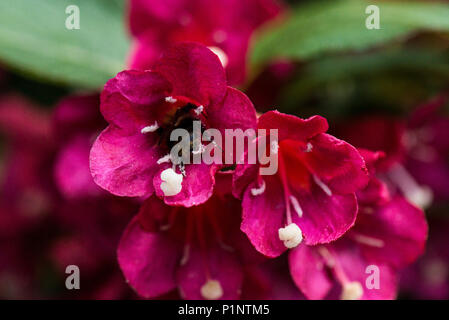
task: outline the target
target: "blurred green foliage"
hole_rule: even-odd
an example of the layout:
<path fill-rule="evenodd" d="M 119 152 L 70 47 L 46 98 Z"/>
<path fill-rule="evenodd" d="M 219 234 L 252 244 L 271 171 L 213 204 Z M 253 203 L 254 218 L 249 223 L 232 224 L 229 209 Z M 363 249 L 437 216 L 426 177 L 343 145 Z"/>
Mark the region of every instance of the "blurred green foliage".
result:
<path fill-rule="evenodd" d="M 15 0 L 13 1 L 0 1 L 0 61 L 27 75 L 61 84 L 87 88 L 100 88 L 107 80 L 125 67 L 125 60 L 129 46 L 123 13 L 124 9 L 123 1 L 113 0 Z M 64 24 L 69 14 L 66 14 L 66 7 L 75 4 L 80 8 L 80 30 L 68 30 Z"/>
<path fill-rule="evenodd" d="M 284 21 L 275 21 L 272 25 L 268 25 L 255 36 L 251 60 L 254 80 L 267 65 L 276 60 L 285 60 L 293 62 L 296 67 L 285 86 L 280 89 L 271 108 L 305 117 L 315 114 L 320 114 L 330 119 L 345 118 L 363 113 L 387 113 L 395 115 L 402 115 L 411 110 L 419 104 L 449 87 L 449 3 L 420 1 L 375 1 L 380 10 L 380 30 L 368 30 L 365 26 L 365 19 L 370 15 L 365 13 L 365 8 L 373 2 L 361 0 L 336 0 L 332 1 L 304 1 L 294 4 L 295 8 Z"/>
<path fill-rule="evenodd" d="M 276 23 L 272 26 L 266 28 L 264 32 L 256 39 L 251 58 L 252 66 L 256 67 L 275 58 L 296 59 L 308 59 L 324 53 L 347 51 L 359 51 L 405 36 L 413 32 L 422 30 L 449 31 L 449 5 L 445 3 L 384 1 L 376 3 L 380 10 L 380 30 L 374 29 L 370 30 L 365 27 L 365 21 L 368 16 L 365 12 L 366 7 L 374 3 L 369 1 L 359 0 L 334 0 L 332 1 L 318 1 L 299 5 L 285 22 L 280 24 Z"/>

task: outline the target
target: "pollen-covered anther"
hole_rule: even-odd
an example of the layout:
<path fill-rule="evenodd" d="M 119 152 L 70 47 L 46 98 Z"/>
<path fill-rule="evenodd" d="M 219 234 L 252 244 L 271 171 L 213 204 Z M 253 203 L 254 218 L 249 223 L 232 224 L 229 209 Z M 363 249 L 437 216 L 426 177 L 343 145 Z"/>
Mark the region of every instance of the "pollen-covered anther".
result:
<path fill-rule="evenodd" d="M 207 280 L 207 282 L 201 287 L 200 291 L 203 298 L 207 300 L 215 300 L 220 299 L 223 295 L 223 290 L 221 285 L 219 281 L 217 280 Z"/>
<path fill-rule="evenodd" d="M 300 244 L 302 242 L 303 238 L 302 232 L 300 228 L 294 223 L 292 223 L 287 226 L 278 230 L 279 238 L 282 242 L 283 241 L 285 246 L 290 249 L 294 248 Z"/>
<path fill-rule="evenodd" d="M 177 99 L 176 99 L 171 96 L 169 96 L 165 98 L 165 101 L 169 103 L 173 103 L 172 104 L 177 102 Z"/>
<path fill-rule="evenodd" d="M 341 295 L 341 300 L 358 300 L 362 297 L 363 293 L 363 289 L 361 284 L 357 281 L 352 281 L 354 282 L 349 282 L 343 285 L 343 287 Z"/>
<path fill-rule="evenodd" d="M 159 128 L 159 126 L 157 122 L 156 121 L 153 125 L 147 126 L 141 129 L 141 133 L 144 134 L 154 132 Z"/>
<path fill-rule="evenodd" d="M 194 111 L 196 115 L 199 115 L 204 111 L 204 107 L 205 106 L 201 105 L 199 106 L 195 109 L 194 110 Z"/>
<path fill-rule="evenodd" d="M 265 190 L 266 186 L 265 181 L 262 180 L 262 182 L 261 186 L 257 188 L 253 188 L 251 189 L 251 193 L 253 196 L 257 196 L 263 194 Z"/>
<path fill-rule="evenodd" d="M 312 151 L 313 149 L 313 145 L 309 142 L 308 144 L 307 142 L 306 149 L 305 148 L 304 152 L 308 153 Z"/>
<path fill-rule="evenodd" d="M 169 168 L 162 171 L 160 177 L 162 181 L 160 187 L 162 190 L 165 196 L 172 196 L 176 195 L 181 192 L 182 188 L 183 175 L 181 174 L 176 173 L 173 169 Z"/>

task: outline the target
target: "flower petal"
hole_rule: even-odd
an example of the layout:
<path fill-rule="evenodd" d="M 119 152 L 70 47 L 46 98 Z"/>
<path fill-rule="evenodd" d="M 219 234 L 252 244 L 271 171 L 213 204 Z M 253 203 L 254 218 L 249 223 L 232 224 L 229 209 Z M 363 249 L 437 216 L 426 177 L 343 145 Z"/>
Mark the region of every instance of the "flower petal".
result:
<path fill-rule="evenodd" d="M 213 102 L 220 102 L 226 93 L 226 78 L 224 70 L 218 57 L 206 47 L 195 43 L 181 43 L 173 46 L 164 53 L 162 57 L 155 65 L 154 70 L 158 72 L 168 79 L 173 86 L 173 94 L 177 96 L 184 96 L 194 100 L 205 106 L 209 105 Z"/>
<path fill-rule="evenodd" d="M 131 70 L 118 73 L 115 77 L 107 82 L 101 95 L 100 109 L 104 117 L 109 123 L 129 132 L 139 132 L 143 127 L 152 125 L 157 118 L 157 110 L 164 106 L 166 96 L 170 95 L 172 88 L 170 84 L 164 77 L 157 73 L 150 71 L 139 71 Z"/>
<path fill-rule="evenodd" d="M 91 150 L 90 157 L 90 168 L 94 180 L 99 186 L 115 195 L 124 196 L 147 196 L 154 192 L 152 182 L 153 176 L 158 169 L 157 160 L 162 157 L 159 149 L 155 146 L 157 137 L 149 135 L 144 135 L 139 132 L 135 134 L 128 135 L 120 129 L 114 126 L 110 126 L 104 130 L 96 140 Z"/>
<path fill-rule="evenodd" d="M 278 138 L 280 142 L 285 139 L 298 140 L 304 142 L 318 134 L 326 132 L 328 129 L 328 124 L 326 119 L 320 116 L 314 116 L 307 119 L 302 119 L 295 116 L 281 113 L 277 111 L 269 111 L 258 118 L 258 128 L 263 129 L 278 129 Z"/>
<path fill-rule="evenodd" d="M 374 263 L 373 261 L 365 260 L 360 252 L 353 246 L 344 244 L 341 242 L 333 249 L 334 257 L 341 266 L 349 281 L 357 281 L 362 285 L 363 293 L 361 299 L 366 300 L 388 300 L 395 299 L 397 291 L 397 285 L 398 281 L 397 272 L 392 268 L 386 264 Z M 378 274 L 379 288 L 367 286 L 368 283 L 372 285 L 375 279 L 376 273 Z"/>
<path fill-rule="evenodd" d="M 91 145 L 89 136 L 81 135 L 64 144 L 57 157 L 54 169 L 55 180 L 61 192 L 68 198 L 75 198 L 87 196 L 93 196 L 100 195 L 103 191 L 95 184 L 89 169 L 89 154 Z"/>
<path fill-rule="evenodd" d="M 207 110 L 208 123 L 211 128 L 220 129 L 223 134 L 225 129 L 241 129 L 244 131 L 249 128 L 256 129 L 257 118 L 256 117 L 256 111 L 252 103 L 245 94 L 231 87 L 227 87 L 226 91 L 226 95 L 221 103 L 210 106 Z"/>
<path fill-rule="evenodd" d="M 369 260 L 387 263 L 397 268 L 401 268 L 414 261 L 424 250 L 428 229 L 425 217 L 423 211 L 414 206 L 401 197 L 396 197 L 388 204 L 380 207 L 373 213 L 368 214 L 360 213 L 355 226 L 349 233 L 350 237 L 355 240 L 359 239 L 359 243 L 363 253 Z M 369 239 L 374 239 L 371 245 Z"/>
<path fill-rule="evenodd" d="M 180 246 L 162 233 L 148 233 L 142 230 L 138 222 L 138 218 L 134 218 L 130 223 L 124 233 L 120 242 L 118 250 L 118 260 L 121 268 L 127 281 L 141 296 L 148 298 L 152 298 L 168 292 L 176 287 L 175 270 L 178 265 L 181 256 L 182 246 Z"/>
<path fill-rule="evenodd" d="M 302 217 L 299 217 L 292 209 L 293 220 L 300 228 L 304 236 L 304 242 L 309 245 L 313 245 L 321 243 L 328 243 L 337 239 L 353 226 L 356 219 L 358 209 L 355 194 L 339 195 L 334 194 L 330 196 L 323 191 L 320 187 L 312 184 L 311 192 L 294 193 L 303 212 Z"/>
<path fill-rule="evenodd" d="M 328 134 L 320 134 L 309 140 L 313 147 L 311 152 L 304 153 L 303 157 L 306 165 L 310 171 L 323 181 L 332 191 L 343 194 L 354 192 L 365 186 L 368 182 L 369 178 L 368 172 L 363 159 L 357 150 L 351 145 Z"/>
<path fill-rule="evenodd" d="M 261 194 L 254 196 L 251 192 L 252 188 L 257 188 L 255 181 L 247 188 L 244 194 L 242 206 L 243 206 L 243 213 L 241 226 L 241 230 L 247 235 L 251 242 L 258 251 L 267 256 L 273 257 L 277 257 L 287 249 L 279 239 L 278 230 L 285 226 L 285 205 L 283 201 L 283 188 L 279 180 L 274 176 L 264 176 L 266 186 L 265 191 Z"/>
<path fill-rule="evenodd" d="M 157 174 L 155 174 L 153 181 L 154 189 L 158 197 L 163 197 L 166 204 L 187 207 L 195 206 L 206 202 L 212 195 L 215 182 L 215 174 L 218 168 L 216 165 L 209 165 L 202 163 L 200 164 L 190 164 L 185 166 L 185 175 L 183 178 L 181 191 L 177 194 L 173 196 L 165 196 L 161 188 L 162 179 L 161 178 L 161 172 L 170 167 L 169 165 L 161 165 L 158 169 Z"/>
<path fill-rule="evenodd" d="M 332 287 L 333 283 L 329 277 L 327 272 L 325 263 L 315 247 L 308 246 L 303 243 L 289 253 L 289 265 L 290 273 L 294 281 L 297 286 L 307 298 L 315 300 L 320 299 L 324 299 Z"/>

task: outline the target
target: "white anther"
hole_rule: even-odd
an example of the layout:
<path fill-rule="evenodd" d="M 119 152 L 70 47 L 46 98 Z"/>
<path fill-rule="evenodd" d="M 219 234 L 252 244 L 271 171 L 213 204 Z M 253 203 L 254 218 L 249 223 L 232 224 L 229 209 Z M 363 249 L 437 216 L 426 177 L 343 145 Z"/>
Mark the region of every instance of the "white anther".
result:
<path fill-rule="evenodd" d="M 161 164 L 163 163 L 170 162 L 171 160 L 171 156 L 172 155 L 168 154 L 163 157 L 157 160 L 157 164 Z"/>
<path fill-rule="evenodd" d="M 208 47 L 211 51 L 217 55 L 221 63 L 224 68 L 227 66 L 228 62 L 228 57 L 226 53 L 221 49 L 215 46 L 212 46 Z"/>
<path fill-rule="evenodd" d="M 307 153 L 311 152 L 313 150 L 313 146 L 310 142 L 308 143 L 307 143 L 305 151 Z"/>
<path fill-rule="evenodd" d="M 270 150 L 272 154 L 277 154 L 279 150 L 279 145 L 277 141 L 272 141 L 270 145 Z"/>
<path fill-rule="evenodd" d="M 181 192 L 182 188 L 183 175 L 181 174 L 176 173 L 173 169 L 169 168 L 161 172 L 161 175 L 160 175 L 162 182 L 160 186 L 165 196 L 173 196 Z"/>
<path fill-rule="evenodd" d="M 153 125 L 149 126 L 147 126 L 141 129 L 141 133 L 144 134 L 148 133 L 155 132 L 159 127 L 157 122 L 156 121 Z"/>
<path fill-rule="evenodd" d="M 262 179 L 262 185 L 258 188 L 253 188 L 251 189 L 251 193 L 253 196 L 257 196 L 263 194 L 265 190 L 266 186 L 264 179 L 263 181 Z"/>
<path fill-rule="evenodd" d="M 294 248 L 300 244 L 302 242 L 303 238 L 301 229 L 294 223 L 292 223 L 287 226 L 278 230 L 279 238 L 282 242 L 283 241 L 285 246 L 290 249 L 290 248 Z"/>
<path fill-rule="evenodd" d="M 165 101 L 169 103 L 173 103 L 172 104 L 177 102 L 177 99 L 176 99 L 171 96 L 169 96 L 165 98 Z"/>
<path fill-rule="evenodd" d="M 290 195 L 289 199 L 292 204 L 294 209 L 300 218 L 301 216 L 302 218 L 303 213 L 302 209 L 296 197 L 292 195 Z"/>
<path fill-rule="evenodd" d="M 201 287 L 200 291 L 203 298 L 209 300 L 215 300 L 220 299 L 223 295 L 223 290 L 221 285 L 219 281 L 215 280 L 209 280 Z"/>
<path fill-rule="evenodd" d="M 349 282 L 345 284 L 344 283 L 343 289 L 341 295 L 341 300 L 358 300 L 362 297 L 363 293 L 363 289 L 361 284 L 357 281 L 352 281 L 354 282 Z"/>
<path fill-rule="evenodd" d="M 194 111 L 196 115 L 200 115 L 204 110 L 204 106 L 202 105 L 201 105 L 195 109 L 194 110 Z"/>
<path fill-rule="evenodd" d="M 332 192 L 328 186 L 317 177 L 318 176 L 313 175 L 313 178 L 315 182 L 328 196 L 332 196 Z"/>

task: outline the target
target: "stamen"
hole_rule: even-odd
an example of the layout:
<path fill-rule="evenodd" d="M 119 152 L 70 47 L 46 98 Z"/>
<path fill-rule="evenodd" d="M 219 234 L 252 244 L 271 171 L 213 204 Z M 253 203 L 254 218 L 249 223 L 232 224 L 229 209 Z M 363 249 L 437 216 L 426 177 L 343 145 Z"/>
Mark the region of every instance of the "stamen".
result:
<path fill-rule="evenodd" d="M 202 105 L 201 105 L 195 109 L 194 110 L 194 111 L 196 115 L 200 115 L 204 110 L 204 106 Z"/>
<path fill-rule="evenodd" d="M 157 122 L 156 121 L 153 125 L 149 126 L 147 126 L 141 129 L 141 133 L 144 134 L 148 133 L 155 132 L 159 127 Z"/>
<path fill-rule="evenodd" d="M 343 285 L 343 289 L 341 295 L 341 300 L 358 300 L 362 297 L 363 293 L 363 288 L 359 281 L 354 281 L 352 282 L 348 282 Z"/>
<path fill-rule="evenodd" d="M 306 150 L 305 148 L 304 152 L 308 153 L 312 151 L 313 149 L 313 145 L 309 142 L 308 144 L 307 142 Z"/>
<path fill-rule="evenodd" d="M 181 266 L 185 265 L 188 261 L 190 256 L 190 244 L 186 244 L 184 247 L 183 251 L 183 255 L 181 259 L 180 264 Z"/>
<path fill-rule="evenodd" d="M 292 195 L 290 195 L 289 199 L 292 204 L 294 209 L 300 218 L 303 214 L 303 211 L 296 197 Z"/>
<path fill-rule="evenodd" d="M 332 192 L 328 186 L 323 182 L 315 175 L 312 175 L 315 182 L 328 196 L 332 196 Z"/>
<path fill-rule="evenodd" d="M 419 185 L 406 169 L 401 165 L 397 164 L 394 168 L 389 171 L 389 176 L 409 201 L 420 208 L 425 209 L 432 203 L 433 199 L 433 194 L 430 188 L 423 186 Z"/>
<path fill-rule="evenodd" d="M 221 49 L 215 46 L 209 46 L 208 48 L 214 53 L 217 55 L 221 63 L 224 68 L 227 66 L 228 62 L 228 57 L 226 53 Z"/>
<path fill-rule="evenodd" d="M 363 290 L 362 286 L 360 282 L 354 281 L 350 281 L 347 276 L 343 269 L 338 260 L 334 258 L 333 253 L 324 246 L 320 246 L 318 249 L 319 254 L 322 256 L 326 264 L 332 271 L 334 275 L 336 281 L 339 282 L 343 289 L 340 298 L 343 300 L 357 300 L 361 298 L 363 294 Z"/>
<path fill-rule="evenodd" d="M 290 249 L 294 248 L 300 244 L 302 242 L 303 238 L 301 229 L 294 223 L 292 223 L 287 226 L 278 230 L 279 238 L 282 242 L 283 241 L 285 246 Z"/>
<path fill-rule="evenodd" d="M 185 177 L 186 175 L 185 167 L 183 163 L 180 163 L 178 166 L 178 168 L 183 176 Z"/>
<path fill-rule="evenodd" d="M 162 171 L 160 176 L 162 181 L 163 181 L 160 186 L 165 196 L 172 196 L 176 195 L 181 192 L 182 188 L 183 175 L 181 174 L 176 173 L 173 169 L 170 168 L 163 171 Z"/>
<path fill-rule="evenodd" d="M 215 300 L 220 299 L 223 295 L 223 290 L 221 285 L 219 281 L 217 280 L 210 280 L 210 279 L 202 286 L 200 291 L 203 298 L 209 300 Z"/>
<path fill-rule="evenodd" d="M 177 99 L 176 99 L 171 96 L 169 96 L 165 98 L 165 101 L 169 103 L 173 103 L 172 104 L 177 102 Z"/>
<path fill-rule="evenodd" d="M 266 186 L 265 182 L 266 181 L 262 180 L 262 183 L 260 187 L 258 188 L 253 188 L 251 189 L 251 193 L 253 196 L 257 196 L 263 194 L 265 190 Z"/>
<path fill-rule="evenodd" d="M 323 246 L 319 246 L 318 249 L 319 254 L 322 256 L 326 264 L 329 268 L 334 268 L 334 267 L 336 264 L 335 260 L 332 255 L 327 248 Z"/>
<path fill-rule="evenodd" d="M 383 240 L 367 236 L 362 234 L 354 233 L 353 232 L 352 236 L 354 240 L 362 244 L 374 247 L 381 248 L 385 245 Z"/>
<path fill-rule="evenodd" d="M 200 154 L 204 152 L 205 150 L 205 148 L 203 144 L 199 144 L 199 149 L 197 150 L 192 150 L 192 154 Z"/>
<path fill-rule="evenodd" d="M 166 155 L 158 160 L 157 159 L 157 164 L 161 164 L 164 163 L 169 162 L 171 161 L 171 157 L 170 154 L 168 154 Z"/>

